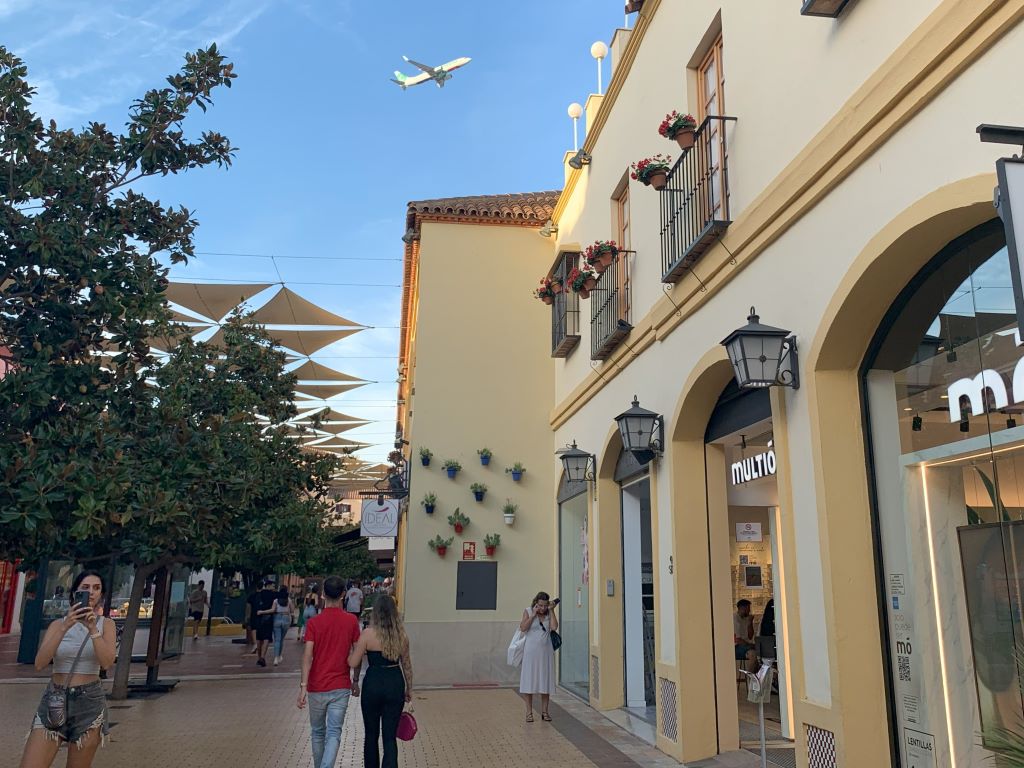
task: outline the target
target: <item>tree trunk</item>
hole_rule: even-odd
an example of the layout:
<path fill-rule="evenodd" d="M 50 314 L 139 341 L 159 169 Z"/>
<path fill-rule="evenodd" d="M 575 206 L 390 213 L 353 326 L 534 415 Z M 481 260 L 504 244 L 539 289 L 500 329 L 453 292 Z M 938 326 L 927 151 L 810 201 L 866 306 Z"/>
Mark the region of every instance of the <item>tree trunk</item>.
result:
<path fill-rule="evenodd" d="M 149 640 L 146 659 L 147 673 L 146 681 L 147 685 L 155 685 L 159 678 L 159 672 L 162 638 L 165 626 L 168 606 L 168 597 L 170 576 L 168 568 L 162 567 L 157 572 L 154 585 L 154 599 Z"/>
<path fill-rule="evenodd" d="M 139 611 L 147 579 L 151 574 L 160 568 L 162 564 L 153 564 L 142 567 L 136 567 L 126 620 L 119 646 L 112 691 L 110 698 L 114 700 L 122 700 L 127 698 L 133 642 L 137 630 L 139 618 Z"/>

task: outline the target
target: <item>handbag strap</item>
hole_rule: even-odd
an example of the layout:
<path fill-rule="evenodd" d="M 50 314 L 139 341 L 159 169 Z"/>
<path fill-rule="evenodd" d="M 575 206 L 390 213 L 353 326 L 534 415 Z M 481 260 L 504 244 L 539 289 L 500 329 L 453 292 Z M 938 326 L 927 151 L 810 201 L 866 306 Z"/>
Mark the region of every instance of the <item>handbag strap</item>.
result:
<path fill-rule="evenodd" d="M 409 687 L 404 668 L 403 661 L 406 654 L 402 654 L 399 659 L 398 666 L 402 675 L 405 689 L 411 696 L 411 691 Z M 408 712 L 414 712 L 414 707 L 411 700 L 408 705 Z"/>

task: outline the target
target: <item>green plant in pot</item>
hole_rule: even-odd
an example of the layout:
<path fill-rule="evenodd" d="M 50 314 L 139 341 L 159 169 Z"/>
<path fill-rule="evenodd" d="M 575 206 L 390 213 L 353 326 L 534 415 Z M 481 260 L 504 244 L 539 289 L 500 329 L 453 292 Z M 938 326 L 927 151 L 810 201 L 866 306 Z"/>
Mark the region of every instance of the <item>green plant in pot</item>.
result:
<path fill-rule="evenodd" d="M 518 482 L 522 479 L 522 475 L 527 471 L 521 462 L 516 462 L 513 466 L 506 469 L 506 473 L 511 474 L 513 481 Z"/>
<path fill-rule="evenodd" d="M 505 504 L 503 505 L 502 510 L 505 524 L 510 526 L 514 524 L 518 508 L 516 504 L 512 503 L 510 499 L 507 499 Z"/>
<path fill-rule="evenodd" d="M 433 514 L 435 510 L 437 501 L 436 493 L 431 492 L 426 494 L 425 494 L 421 502 L 424 507 L 427 514 Z"/>
<path fill-rule="evenodd" d="M 488 466 L 492 458 L 493 454 L 488 448 L 484 447 L 484 448 L 478 450 L 477 452 L 480 458 L 481 465 Z"/>
<path fill-rule="evenodd" d="M 429 448 L 421 447 L 419 450 L 420 459 L 421 459 L 422 466 L 429 466 L 433 455 Z"/>
<path fill-rule="evenodd" d="M 488 489 L 486 485 L 479 483 L 473 483 L 470 488 L 477 502 L 482 502 Z"/>
<path fill-rule="evenodd" d="M 455 478 L 457 473 L 462 469 L 461 465 L 457 460 L 449 459 L 444 462 L 443 467 L 447 473 L 448 477 L 451 479 Z"/>
<path fill-rule="evenodd" d="M 494 556 L 496 548 L 500 545 L 501 537 L 499 533 L 486 534 L 484 538 L 485 551 L 487 556 Z"/>
<path fill-rule="evenodd" d="M 448 547 L 453 543 L 455 537 L 442 538 L 439 534 L 432 539 L 428 541 L 428 546 L 441 557 L 445 556 Z"/>
<path fill-rule="evenodd" d="M 466 527 L 468 527 L 470 523 L 470 518 L 460 512 L 459 508 L 456 508 L 453 514 L 449 515 L 447 519 L 449 524 L 454 528 L 455 533 L 461 535 Z"/>

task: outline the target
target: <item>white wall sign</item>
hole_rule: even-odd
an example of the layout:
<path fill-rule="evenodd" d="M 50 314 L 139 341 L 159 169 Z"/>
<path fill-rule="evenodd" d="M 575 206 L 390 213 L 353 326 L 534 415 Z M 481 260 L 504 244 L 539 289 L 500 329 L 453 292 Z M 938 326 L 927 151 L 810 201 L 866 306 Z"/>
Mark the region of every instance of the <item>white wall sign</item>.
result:
<path fill-rule="evenodd" d="M 741 541 L 754 542 L 761 542 L 763 539 L 762 530 L 762 526 L 760 522 L 753 522 L 749 523 L 736 523 L 736 539 L 739 543 Z"/>
<path fill-rule="evenodd" d="M 368 548 L 370 551 L 389 550 L 393 550 L 395 547 L 395 537 L 368 537 Z"/>
<path fill-rule="evenodd" d="M 367 537 L 397 537 L 399 514 L 399 501 L 395 499 L 382 499 L 372 498 L 363 500 L 361 514 L 361 528 L 360 535 Z"/>
<path fill-rule="evenodd" d="M 742 459 L 737 462 L 733 462 L 731 466 L 732 485 L 740 485 L 764 477 L 777 474 L 776 455 L 771 441 L 766 452 Z"/>
<path fill-rule="evenodd" d="M 906 728 L 904 732 L 905 740 L 905 755 L 907 768 L 935 768 L 936 764 L 934 737 L 930 734 Z"/>

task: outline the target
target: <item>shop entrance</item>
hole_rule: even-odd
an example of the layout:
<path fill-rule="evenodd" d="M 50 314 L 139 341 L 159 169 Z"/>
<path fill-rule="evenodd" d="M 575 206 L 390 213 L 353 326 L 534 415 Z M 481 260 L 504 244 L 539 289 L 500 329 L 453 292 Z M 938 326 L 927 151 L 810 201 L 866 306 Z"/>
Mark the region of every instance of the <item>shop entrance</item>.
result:
<path fill-rule="evenodd" d="M 628 451 L 623 453 L 615 470 L 621 489 L 623 588 L 625 655 L 625 696 L 626 710 L 652 724 L 656 722 L 654 681 L 655 677 L 653 558 L 651 527 L 651 502 L 650 479 Z"/>
<path fill-rule="evenodd" d="M 563 475 L 558 492 L 559 512 L 559 591 L 562 601 L 559 612 L 561 634 L 563 642 L 558 658 L 558 673 L 560 686 L 589 702 L 590 641 L 589 632 L 590 611 L 589 607 L 590 579 L 588 537 L 588 483 L 584 481 L 572 483 Z"/>
<path fill-rule="evenodd" d="M 706 440 L 710 468 L 725 468 L 720 479 L 709 473 L 708 483 L 725 482 L 725 509 L 710 509 L 709 526 L 718 528 L 719 541 L 728 541 L 728 561 L 724 563 L 725 553 L 713 564 L 714 600 L 728 599 L 732 625 L 716 625 L 716 657 L 735 659 L 735 668 L 718 677 L 719 701 L 723 700 L 722 685 L 735 690 L 741 745 L 754 746 L 759 740 L 758 706 L 748 701 L 745 671 L 756 671 L 765 661 L 774 665 L 776 681 L 772 701 L 765 707 L 767 738 L 784 743 L 794 738 L 790 698 L 787 647 L 783 618 L 785 614 L 784 593 L 779 575 L 780 558 L 778 493 L 776 478 L 777 468 L 769 397 L 766 390 L 742 391 L 732 382 L 723 393 L 709 423 Z M 722 606 L 715 606 L 716 615 L 723 616 Z"/>

